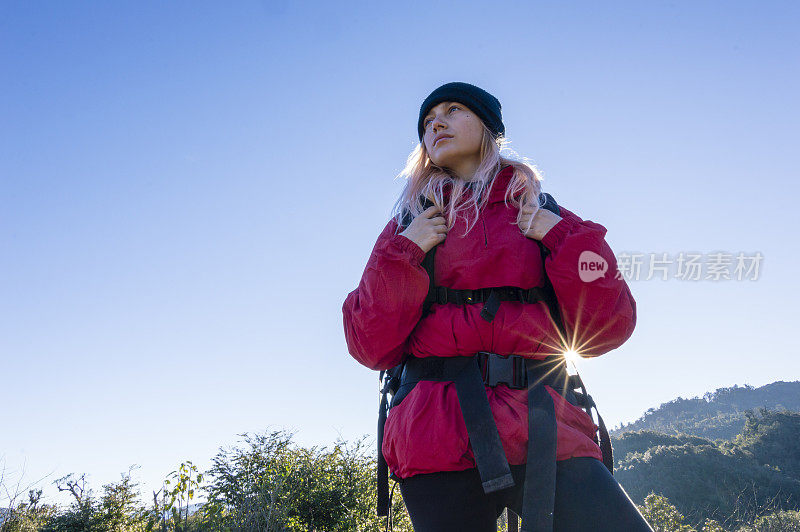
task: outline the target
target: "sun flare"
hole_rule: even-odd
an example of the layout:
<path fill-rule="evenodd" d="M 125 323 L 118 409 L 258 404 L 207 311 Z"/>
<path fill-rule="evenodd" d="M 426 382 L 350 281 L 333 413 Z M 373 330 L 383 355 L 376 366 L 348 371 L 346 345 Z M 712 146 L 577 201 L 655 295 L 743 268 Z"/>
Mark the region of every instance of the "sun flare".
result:
<path fill-rule="evenodd" d="M 582 358 L 576 351 L 572 350 L 566 350 L 568 351 L 564 352 L 564 356 L 568 362 L 569 362 L 577 366 L 579 362 Z"/>

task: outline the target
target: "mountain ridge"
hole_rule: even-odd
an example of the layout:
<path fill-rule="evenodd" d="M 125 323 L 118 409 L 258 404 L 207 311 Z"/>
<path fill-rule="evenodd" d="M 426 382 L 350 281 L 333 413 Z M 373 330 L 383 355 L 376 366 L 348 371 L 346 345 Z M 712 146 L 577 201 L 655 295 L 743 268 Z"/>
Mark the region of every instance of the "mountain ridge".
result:
<path fill-rule="evenodd" d="M 759 387 L 753 387 L 749 385 L 720 388 L 701 397 L 685 398 L 679 397 L 656 408 L 650 408 L 638 419 L 630 423 L 624 424 L 610 431 L 611 437 L 619 437 L 624 433 L 645 430 L 649 430 L 667 434 L 686 434 L 714 440 L 735 438 L 744 428 L 746 419 L 745 412 L 762 408 L 772 411 L 787 411 L 800 412 L 800 381 L 778 381 Z"/>

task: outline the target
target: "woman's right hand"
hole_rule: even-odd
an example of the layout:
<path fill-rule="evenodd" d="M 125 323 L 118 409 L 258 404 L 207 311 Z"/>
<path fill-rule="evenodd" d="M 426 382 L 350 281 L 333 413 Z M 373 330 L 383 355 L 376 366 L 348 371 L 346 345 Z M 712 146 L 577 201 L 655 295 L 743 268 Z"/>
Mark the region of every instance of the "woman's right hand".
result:
<path fill-rule="evenodd" d="M 415 218 L 401 234 L 414 242 L 426 253 L 431 250 L 434 246 L 444 241 L 447 232 L 446 219 L 442 216 L 433 216 L 440 211 L 437 206 L 432 206 L 423 211 Z"/>

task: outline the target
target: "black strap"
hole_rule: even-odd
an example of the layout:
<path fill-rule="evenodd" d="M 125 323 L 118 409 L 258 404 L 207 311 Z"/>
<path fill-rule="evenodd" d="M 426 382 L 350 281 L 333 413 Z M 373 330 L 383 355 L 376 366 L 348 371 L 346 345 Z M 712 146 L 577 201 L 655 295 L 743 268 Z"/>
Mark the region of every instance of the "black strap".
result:
<path fill-rule="evenodd" d="M 393 401 L 397 397 L 404 363 L 388 370 L 381 370 L 379 378 L 382 388 L 380 392 L 381 398 L 379 405 L 377 440 L 377 483 L 378 493 L 377 516 L 389 516 L 391 501 L 391 496 L 388 489 L 389 470 L 382 451 L 385 424 L 390 406 L 386 397 L 391 392 Z"/>
<path fill-rule="evenodd" d="M 431 305 L 435 302 L 435 294 L 436 288 L 434 276 L 435 253 L 438 246 L 435 246 L 427 252 L 421 264 L 429 276 L 429 289 L 423 302 L 423 309 L 422 316 L 424 317 L 429 313 Z M 401 228 L 406 228 L 414 220 L 410 211 L 404 211 L 400 225 Z M 426 197 L 420 196 L 423 211 L 436 204 Z"/>
<path fill-rule="evenodd" d="M 613 451 L 608 431 L 603 420 L 596 407 L 594 408 L 597 414 L 598 420 L 600 439 L 599 445 L 601 449 L 603 461 L 604 464 L 611 474 L 613 475 Z"/>
<path fill-rule="evenodd" d="M 427 294 L 423 303 L 423 317 L 427 315 L 430 311 L 430 308 L 435 301 L 436 288 L 435 284 L 434 275 L 435 253 L 438 246 L 434 246 L 425 256 L 422 262 L 423 267 L 429 275 L 429 289 Z"/>
<path fill-rule="evenodd" d="M 388 466 L 381 450 L 384 434 L 384 429 L 388 411 L 387 397 L 388 387 L 388 379 L 382 390 L 382 395 L 379 407 L 377 438 L 378 436 L 377 471 L 378 497 L 377 508 L 377 516 L 387 516 L 391 502 L 388 490 Z M 381 380 L 385 373 L 381 370 Z"/>
<path fill-rule="evenodd" d="M 500 301 L 499 293 L 495 290 L 491 290 L 489 297 L 483 307 L 480 314 L 481 318 L 487 321 L 491 322 L 494 318 L 496 314 L 499 309 Z"/>
<path fill-rule="evenodd" d="M 575 392 L 578 405 L 582 407 L 591 418 L 591 409 L 593 408 L 597 416 L 599 439 L 595 436 L 595 443 L 598 443 L 601 450 L 603 463 L 613 476 L 613 450 L 609 434 L 606 426 L 592 397 L 588 394 L 580 376 L 578 374 L 570 376 L 573 388 L 581 388 L 583 392 Z"/>
<path fill-rule="evenodd" d="M 514 482 L 496 424 L 488 421 L 493 419 L 483 380 L 475 357 L 469 357 L 454 382 L 459 402 L 476 463 L 485 493 L 490 493 L 513 486 Z"/>
<path fill-rule="evenodd" d="M 557 434 L 554 404 L 549 392 L 541 385 L 534 385 L 530 390 L 528 396 L 528 445 L 522 511 L 522 532 L 539 532 L 552 531 L 556 481 L 556 452 Z M 536 382 L 534 365 L 528 364 L 528 382 Z"/>
<path fill-rule="evenodd" d="M 553 197 L 553 196 L 548 193 L 544 192 L 539 195 L 545 199 L 545 203 L 539 206 L 542 208 L 549 210 L 555 214 L 560 216 L 560 208 Z"/>
<path fill-rule="evenodd" d="M 501 301 L 513 301 L 527 303 L 533 303 L 541 301 L 545 301 L 549 294 L 543 287 L 536 287 L 525 289 L 518 287 L 509 286 L 484 288 L 478 289 L 455 289 L 443 286 L 439 286 L 434 288 L 433 302 L 440 304 L 450 303 L 460 305 L 480 303 L 487 302 L 493 293 Z"/>

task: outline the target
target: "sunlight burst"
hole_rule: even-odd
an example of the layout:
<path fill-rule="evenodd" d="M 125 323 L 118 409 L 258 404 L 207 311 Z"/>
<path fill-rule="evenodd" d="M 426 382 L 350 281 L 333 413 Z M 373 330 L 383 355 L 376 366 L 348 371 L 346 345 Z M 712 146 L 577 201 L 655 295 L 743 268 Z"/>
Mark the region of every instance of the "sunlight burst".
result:
<path fill-rule="evenodd" d="M 579 355 L 579 353 L 573 350 L 566 350 L 568 351 L 564 352 L 564 356 L 568 362 L 569 362 L 577 366 L 579 361 L 583 358 Z"/>

